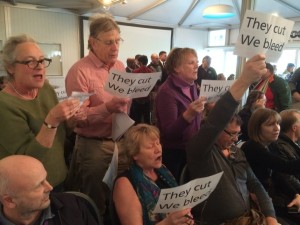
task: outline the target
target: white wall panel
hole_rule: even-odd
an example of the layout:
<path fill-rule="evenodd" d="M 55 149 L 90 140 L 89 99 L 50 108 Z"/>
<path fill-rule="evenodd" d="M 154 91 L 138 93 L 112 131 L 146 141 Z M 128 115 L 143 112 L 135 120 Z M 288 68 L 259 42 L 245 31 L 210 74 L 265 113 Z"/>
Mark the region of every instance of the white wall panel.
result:
<path fill-rule="evenodd" d="M 64 86 L 64 79 L 69 69 L 80 57 L 79 24 L 79 20 L 78 16 L 68 13 L 64 13 L 47 11 L 41 10 L 11 7 L 10 15 L 11 31 L 11 35 L 16 35 L 24 33 L 28 34 L 34 38 L 37 42 L 51 44 L 60 44 L 62 52 L 62 76 L 50 76 L 48 77 L 51 83 L 61 86 Z"/>
<path fill-rule="evenodd" d="M 183 28 L 175 28 L 174 31 L 174 46 L 172 47 L 182 47 L 180 48 L 187 47 L 192 48 L 196 50 L 201 65 L 202 56 L 203 57 L 204 55 L 203 50 L 207 45 L 208 32 L 207 31 L 199 30 L 195 30 Z"/>

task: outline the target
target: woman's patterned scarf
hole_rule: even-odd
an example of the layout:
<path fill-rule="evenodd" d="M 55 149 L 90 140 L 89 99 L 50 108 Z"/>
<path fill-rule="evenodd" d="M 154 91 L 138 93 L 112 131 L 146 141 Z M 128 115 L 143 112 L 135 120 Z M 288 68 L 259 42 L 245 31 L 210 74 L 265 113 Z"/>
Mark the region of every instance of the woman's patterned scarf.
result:
<path fill-rule="evenodd" d="M 166 214 L 158 214 L 152 213 L 155 207 L 159 197 L 160 192 L 160 188 L 155 184 L 155 182 L 150 179 L 144 174 L 142 169 L 134 163 L 129 169 L 133 185 L 135 188 L 138 197 L 141 203 L 143 212 L 143 225 L 153 225 L 162 220 L 166 217 Z M 168 169 L 164 165 L 160 168 L 155 170 L 158 176 L 166 185 L 170 187 L 174 187 L 178 186 L 173 176 Z"/>

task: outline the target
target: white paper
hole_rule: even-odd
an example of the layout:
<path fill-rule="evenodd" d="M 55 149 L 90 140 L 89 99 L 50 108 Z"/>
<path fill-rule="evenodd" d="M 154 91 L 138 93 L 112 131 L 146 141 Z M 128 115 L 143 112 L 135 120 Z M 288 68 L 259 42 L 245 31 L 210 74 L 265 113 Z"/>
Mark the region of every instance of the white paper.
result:
<path fill-rule="evenodd" d="M 115 144 L 113 156 L 109 167 L 102 181 L 107 184 L 111 191 L 113 188 L 114 181 L 117 175 L 118 169 L 118 151 L 119 153 L 118 147 L 116 141 Z"/>
<path fill-rule="evenodd" d="M 80 105 L 82 105 L 82 103 L 92 95 L 95 93 L 91 93 L 79 92 L 74 91 L 72 92 L 70 97 L 76 98 L 80 100 Z"/>
<path fill-rule="evenodd" d="M 288 41 L 293 27 L 295 22 L 290 20 L 285 19 L 281 17 L 270 14 L 266 14 L 249 10 L 247 10 L 245 14 L 238 38 L 235 46 L 234 53 L 240 56 L 250 58 L 257 54 L 262 53 L 266 54 L 266 61 L 276 63 L 280 57 L 283 49 Z"/>
<path fill-rule="evenodd" d="M 53 90 L 57 93 L 56 94 L 59 101 L 60 102 L 68 98 L 66 91 L 64 87 L 60 87 Z"/>
<path fill-rule="evenodd" d="M 215 102 L 227 91 L 228 91 L 231 86 L 235 81 L 233 80 L 202 80 L 199 97 L 206 97 L 207 99 L 206 103 L 207 102 Z"/>
<path fill-rule="evenodd" d="M 126 113 L 114 113 L 112 119 L 112 139 L 115 141 L 117 141 L 132 125 L 136 122 L 130 118 Z"/>
<path fill-rule="evenodd" d="M 131 73 L 123 72 L 112 69 L 110 72 L 108 82 L 106 82 L 104 89 L 111 94 L 115 96 L 122 97 L 137 98 L 144 97 L 148 96 L 150 92 L 153 88 L 158 80 L 159 80 L 161 76 L 161 72 L 151 73 Z"/>
<path fill-rule="evenodd" d="M 208 177 L 195 179 L 191 181 L 186 184 L 173 188 L 166 189 L 162 189 L 156 206 L 153 213 L 168 213 L 177 211 L 182 210 L 188 208 L 192 208 L 198 204 L 206 200 L 216 187 L 220 179 L 224 172 L 219 173 Z"/>

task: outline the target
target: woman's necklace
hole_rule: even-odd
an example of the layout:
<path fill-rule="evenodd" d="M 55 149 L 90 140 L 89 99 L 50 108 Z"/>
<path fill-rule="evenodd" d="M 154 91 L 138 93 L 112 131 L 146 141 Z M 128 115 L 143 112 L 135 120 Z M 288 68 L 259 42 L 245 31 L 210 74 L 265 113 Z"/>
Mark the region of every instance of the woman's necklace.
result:
<path fill-rule="evenodd" d="M 36 94 L 35 96 L 30 98 L 31 97 L 27 97 L 19 93 L 17 90 L 10 81 L 6 82 L 8 83 L 11 88 L 12 88 L 14 92 L 22 98 L 26 100 L 32 100 L 36 98 Z"/>

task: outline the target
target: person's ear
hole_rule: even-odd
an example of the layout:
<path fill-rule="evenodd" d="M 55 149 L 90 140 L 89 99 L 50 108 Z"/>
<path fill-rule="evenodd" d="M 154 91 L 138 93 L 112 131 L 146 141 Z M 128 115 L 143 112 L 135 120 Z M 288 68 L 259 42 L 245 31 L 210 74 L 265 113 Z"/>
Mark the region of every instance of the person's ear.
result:
<path fill-rule="evenodd" d="M 295 132 L 297 129 L 297 125 L 293 125 L 292 127 L 292 131 Z"/>
<path fill-rule="evenodd" d="M 9 65 L 7 68 L 7 71 L 9 75 L 10 73 L 12 76 L 15 72 L 15 67 L 13 65 Z"/>
<path fill-rule="evenodd" d="M 15 208 L 15 204 L 16 205 L 13 199 L 14 198 L 9 195 L 5 194 L 2 198 L 1 204 L 2 203 L 4 207 L 9 208 Z"/>
<path fill-rule="evenodd" d="M 177 65 L 175 68 L 174 66 L 174 71 L 177 73 L 181 72 L 179 71 L 179 67 Z"/>
<path fill-rule="evenodd" d="M 98 41 L 93 38 L 94 37 L 89 37 L 88 41 L 89 45 L 91 48 L 92 50 L 94 48 L 95 42 Z"/>

